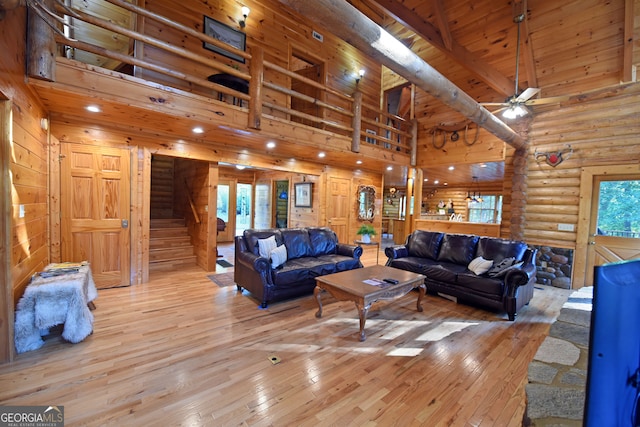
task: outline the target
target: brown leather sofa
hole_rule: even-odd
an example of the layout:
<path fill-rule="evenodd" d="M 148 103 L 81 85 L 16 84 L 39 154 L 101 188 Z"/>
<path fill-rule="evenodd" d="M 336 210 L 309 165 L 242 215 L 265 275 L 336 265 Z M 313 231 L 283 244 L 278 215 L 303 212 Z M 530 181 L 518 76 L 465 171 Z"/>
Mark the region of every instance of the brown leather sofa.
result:
<path fill-rule="evenodd" d="M 515 320 L 517 312 L 531 300 L 534 288 L 536 271 L 535 263 L 536 251 L 523 242 L 496 238 L 416 230 L 408 236 L 405 244 L 386 248 L 385 253 L 388 258 L 386 265 L 426 275 L 425 284 L 429 293 L 440 293 L 456 297 L 458 301 L 479 305 L 507 313 L 509 320 Z M 469 269 L 470 262 L 479 257 L 493 261 L 494 270 L 477 275 Z M 497 265 L 515 263 L 500 270 Z"/>
<path fill-rule="evenodd" d="M 307 228 L 273 229 L 262 230 L 250 229 L 244 231 L 242 236 L 235 236 L 235 256 L 234 279 L 239 290 L 246 289 L 260 301 L 263 308 L 271 301 L 312 294 L 316 284 L 315 277 L 363 267 L 360 260 L 363 250 L 360 246 L 339 243 L 335 232 L 326 227 L 309 227 Z M 271 260 L 260 255 L 259 241 L 270 237 L 274 236 L 278 246 L 285 245 L 287 254 L 286 262 L 273 269 Z"/>

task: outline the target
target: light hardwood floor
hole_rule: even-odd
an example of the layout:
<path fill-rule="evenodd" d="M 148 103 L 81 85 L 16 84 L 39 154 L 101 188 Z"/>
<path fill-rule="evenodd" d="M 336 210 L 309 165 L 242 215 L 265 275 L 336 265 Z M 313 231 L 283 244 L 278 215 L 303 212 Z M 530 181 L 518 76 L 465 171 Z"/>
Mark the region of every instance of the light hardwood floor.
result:
<path fill-rule="evenodd" d="M 317 305 L 311 296 L 273 304 L 263 311 L 256 300 L 232 286 L 221 288 L 207 279 L 207 272 L 194 268 L 185 271 L 157 274 L 145 285 L 99 291 L 93 334 L 80 344 L 69 344 L 53 333 L 41 349 L 19 355 L 13 363 L 0 366 L 0 405 L 64 405 L 66 425 L 163 426 L 223 426 L 240 425 L 273 426 L 385 426 L 396 425 L 455 426 L 521 426 L 525 402 L 524 389 L 528 365 L 570 291 L 539 286 L 530 305 L 521 312 L 515 322 L 506 321 L 506 315 L 454 303 L 429 294 L 423 302 L 424 313 L 415 310 L 416 295 L 412 293 L 396 301 L 373 304 L 366 323 L 367 341 L 358 342 L 358 317 L 353 303 L 336 301 L 324 294 L 324 317 L 315 319 Z M 364 265 L 375 263 L 375 251 L 365 251 Z M 274 354 L 282 360 L 274 366 L 269 358 Z M 221 252 L 232 262 L 228 249 Z"/>

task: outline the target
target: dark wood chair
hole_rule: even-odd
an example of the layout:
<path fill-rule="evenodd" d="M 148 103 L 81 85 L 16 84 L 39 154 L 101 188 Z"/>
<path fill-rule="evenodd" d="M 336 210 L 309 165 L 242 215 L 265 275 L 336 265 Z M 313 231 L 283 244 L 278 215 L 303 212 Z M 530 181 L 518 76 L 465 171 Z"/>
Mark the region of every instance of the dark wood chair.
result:
<path fill-rule="evenodd" d="M 226 227 L 226 225 L 225 221 L 218 217 L 217 220 L 217 235 L 218 235 L 220 231 L 225 231 Z M 222 257 L 222 254 L 221 256 L 217 250 L 217 257 Z"/>

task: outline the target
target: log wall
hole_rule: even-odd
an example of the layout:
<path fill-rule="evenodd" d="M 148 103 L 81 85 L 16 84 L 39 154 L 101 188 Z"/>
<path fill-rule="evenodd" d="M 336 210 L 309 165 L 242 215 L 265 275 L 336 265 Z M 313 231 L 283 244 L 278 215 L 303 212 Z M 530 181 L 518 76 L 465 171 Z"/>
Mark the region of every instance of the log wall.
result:
<path fill-rule="evenodd" d="M 537 115 L 531 125 L 527 180 L 526 216 L 525 238 L 529 243 L 575 249 L 579 219 L 580 189 L 580 175 L 583 168 L 594 166 L 637 165 L 640 161 L 640 84 L 628 85 L 625 90 L 612 89 L 597 95 L 570 102 L 558 108 Z M 556 152 L 569 146 L 574 150 L 572 154 L 563 156 L 564 161 L 554 168 L 541 159 L 536 160 L 535 152 Z M 558 230 L 558 223 L 572 224 L 576 230 L 572 232 Z"/>
<path fill-rule="evenodd" d="M 2 177 L 10 175 L 10 183 L 3 180 L 3 185 L 10 185 L 10 195 L 2 194 L 10 203 L 10 215 L 4 216 L 0 220 L 8 234 L 2 233 L 4 240 L 0 243 L 9 254 L 10 265 L 2 265 L 3 276 L 0 282 L 3 297 L 0 312 L 0 361 L 9 360 L 13 354 L 13 310 L 7 305 L 10 301 L 15 305 L 23 293 L 32 275 L 48 264 L 50 260 L 49 247 L 48 174 L 48 133 L 41 128 L 41 119 L 48 117 L 39 101 L 25 84 L 24 75 L 26 56 L 24 42 L 26 19 L 26 8 L 20 8 L 6 12 L 6 17 L 0 21 L 0 49 L 3 53 L 0 63 L 0 100 L 7 100 L 8 104 L 3 104 L 2 125 Z M 19 214 L 23 206 L 24 216 Z"/>

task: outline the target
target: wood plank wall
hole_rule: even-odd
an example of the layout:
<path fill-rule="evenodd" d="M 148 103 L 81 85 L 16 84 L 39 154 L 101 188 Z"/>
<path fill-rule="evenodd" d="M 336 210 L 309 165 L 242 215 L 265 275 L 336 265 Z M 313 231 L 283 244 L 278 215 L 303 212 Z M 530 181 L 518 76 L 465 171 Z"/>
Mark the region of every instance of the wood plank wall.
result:
<path fill-rule="evenodd" d="M 625 91 L 615 88 L 581 102 L 577 100 L 552 110 L 537 114 L 531 126 L 530 137 L 530 151 L 528 165 L 528 183 L 525 237 L 528 243 L 568 248 L 576 248 L 580 194 L 580 175 L 583 168 L 593 166 L 638 165 L 640 161 L 640 83 L 627 86 Z M 563 162 L 554 168 L 543 161 L 536 161 L 534 152 L 556 152 L 569 145 L 574 149 L 570 156 L 565 154 Z M 558 222 L 574 225 L 576 232 L 558 231 Z"/>
<path fill-rule="evenodd" d="M 150 210 L 151 218 L 174 218 L 173 210 L 174 206 L 174 158 L 165 156 L 152 156 L 151 163 L 151 181 Z"/>
<path fill-rule="evenodd" d="M 171 0 L 146 1 L 146 9 L 168 17 L 191 28 L 202 29 L 204 16 L 210 17 L 247 34 L 247 52 L 251 51 L 252 47 L 258 46 L 264 49 L 264 59 L 290 70 L 292 51 L 308 60 L 324 62 L 325 75 L 322 82 L 345 94 L 352 94 L 356 88 L 355 78 L 360 68 L 366 69 L 366 76 L 358 85 L 358 89 L 363 92 L 365 102 L 371 105 L 379 105 L 381 67 L 371 59 L 364 56 L 349 44 L 333 36 L 330 32 L 317 28 L 305 19 L 290 12 L 275 0 L 262 0 L 259 4 L 251 1 L 242 3 L 251 9 L 245 28 L 241 29 L 237 21 L 242 17 L 239 2 L 224 0 L 212 4 L 195 0 L 187 0 L 177 3 Z M 205 54 L 242 71 L 247 71 L 247 65 L 204 49 L 201 42 L 191 37 L 185 37 L 170 29 L 148 19 L 144 22 L 144 32 L 148 35 L 159 38 L 187 50 Z M 144 49 L 144 59 L 162 64 L 171 64 L 172 69 L 206 77 L 215 72 L 203 65 L 165 53 L 149 46 Z M 265 88 L 264 93 L 266 101 L 281 105 L 287 105 L 287 96 Z M 282 75 L 275 76 L 267 72 L 264 80 L 286 87 L 290 87 L 289 78 Z M 169 77 L 143 71 L 141 77 L 160 82 L 168 81 Z M 185 90 L 200 92 L 204 90 L 186 82 L 171 81 Z M 323 35 L 324 41 L 320 42 L 310 35 L 314 29 Z M 332 97 L 326 101 L 339 104 L 338 100 Z M 325 112 L 326 119 L 331 119 L 331 113 Z"/>
<path fill-rule="evenodd" d="M 10 240 L 1 244 L 10 250 L 10 266 L 3 265 L 2 269 L 10 269 L 10 282 L 3 281 L 0 285 L 11 289 L 3 289 L 3 295 L 11 295 L 14 305 L 19 300 L 32 275 L 48 264 L 50 259 L 49 248 L 48 175 L 48 133 L 41 128 L 41 119 L 48 117 L 39 101 L 25 84 L 24 76 L 25 64 L 25 52 L 24 39 L 26 20 L 26 8 L 10 10 L 0 24 L 0 49 L 3 53 L 0 63 L 0 99 L 8 99 L 11 103 L 11 114 L 7 116 L 10 121 L 3 124 L 3 128 L 12 130 L 3 134 L 9 137 L 10 141 L 2 140 L 2 144 L 10 144 L 10 157 L 8 163 L 11 176 L 11 216 L 2 218 L 3 225 L 9 222 Z M 12 356 L 13 311 L 2 309 L 0 321 L 0 361 L 9 360 Z M 19 216 L 21 204 L 24 208 L 24 218 Z M 2 304 L 9 303 L 3 300 Z"/>
<path fill-rule="evenodd" d="M 196 257 L 196 264 L 209 272 L 210 247 L 208 245 L 209 237 L 209 211 L 216 211 L 215 199 L 209 201 L 209 163 L 190 159 L 175 159 L 174 178 L 174 216 L 178 218 L 184 218 L 187 226 Z M 196 222 L 186 194 L 190 194 L 196 208 L 200 223 Z"/>

